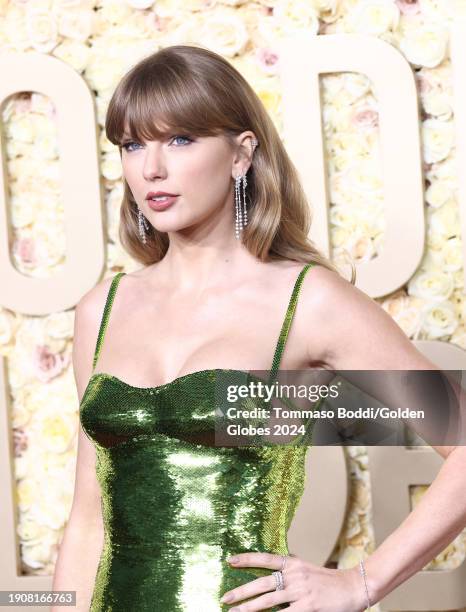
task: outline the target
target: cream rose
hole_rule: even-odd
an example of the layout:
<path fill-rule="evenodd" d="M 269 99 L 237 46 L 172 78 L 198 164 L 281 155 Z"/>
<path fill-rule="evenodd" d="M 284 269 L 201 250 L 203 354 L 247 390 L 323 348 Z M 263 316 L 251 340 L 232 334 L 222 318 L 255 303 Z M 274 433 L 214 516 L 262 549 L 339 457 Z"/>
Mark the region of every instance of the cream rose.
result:
<path fill-rule="evenodd" d="M 31 46 L 37 51 L 44 53 L 52 51 L 58 43 L 58 30 L 56 21 L 54 15 L 48 11 L 39 9 L 35 9 L 26 12 L 26 26 Z"/>
<path fill-rule="evenodd" d="M 122 169 L 120 156 L 118 152 L 113 151 L 103 154 L 103 160 L 101 164 L 101 171 L 103 176 L 107 179 L 111 181 L 117 180 L 122 177 Z"/>
<path fill-rule="evenodd" d="M 272 18 L 275 22 L 274 26 L 278 35 L 287 35 L 295 33 L 300 30 L 305 30 L 308 35 L 317 34 L 319 29 L 319 17 L 318 13 L 307 0 L 277 0 L 275 4 Z"/>
<path fill-rule="evenodd" d="M 421 314 L 422 318 L 422 329 L 430 339 L 442 338 L 450 335 L 454 332 L 458 325 L 458 321 L 454 306 L 449 302 L 442 302 L 430 304 L 423 309 Z"/>
<path fill-rule="evenodd" d="M 76 71 L 80 72 L 84 71 L 88 64 L 91 54 L 91 48 L 84 44 L 77 41 L 64 41 L 53 50 L 53 55 L 57 57 L 74 68 Z"/>
<path fill-rule="evenodd" d="M 248 42 L 249 37 L 247 29 L 242 19 L 236 14 L 234 10 L 221 10 L 212 14 L 211 16 L 205 15 L 201 22 L 198 40 L 217 53 L 224 56 L 231 57 L 243 52 Z"/>
<path fill-rule="evenodd" d="M 412 277 L 408 283 L 408 289 L 409 295 L 418 297 L 431 302 L 443 302 L 451 296 L 454 288 L 453 279 L 451 274 L 440 269 L 434 269 L 418 272 Z"/>
<path fill-rule="evenodd" d="M 378 35 L 397 28 L 399 20 L 399 10 L 396 4 L 391 0 L 362 0 L 354 8 L 349 16 L 348 22 L 353 31 Z"/>
<path fill-rule="evenodd" d="M 448 182 L 444 180 L 436 180 L 428 186 L 425 192 L 425 201 L 433 208 L 438 208 L 448 202 L 454 202 L 455 200 L 453 189 L 453 186 Z"/>
<path fill-rule="evenodd" d="M 410 27 L 403 32 L 398 45 L 408 61 L 416 66 L 434 67 L 441 63 L 445 57 L 447 50 L 448 36 L 445 29 L 433 23 L 424 23 L 420 20 L 416 20 L 417 22 L 416 27 Z"/>
<path fill-rule="evenodd" d="M 444 121 L 432 118 L 425 120 L 422 124 L 423 156 L 425 161 L 428 163 L 436 162 L 446 158 L 449 154 L 454 144 L 454 130 L 452 121 Z"/>
<path fill-rule="evenodd" d="M 428 233 L 434 236 L 439 235 L 447 239 L 453 236 L 457 235 L 460 224 L 459 211 L 456 203 L 450 200 L 438 209 L 431 210 L 427 209 L 428 229 Z"/>
<path fill-rule="evenodd" d="M 97 23 L 97 19 L 95 11 L 91 10 L 84 10 L 68 10 L 60 14 L 58 22 L 58 30 L 61 35 L 68 38 L 82 42 L 85 42 L 96 31 Z"/>

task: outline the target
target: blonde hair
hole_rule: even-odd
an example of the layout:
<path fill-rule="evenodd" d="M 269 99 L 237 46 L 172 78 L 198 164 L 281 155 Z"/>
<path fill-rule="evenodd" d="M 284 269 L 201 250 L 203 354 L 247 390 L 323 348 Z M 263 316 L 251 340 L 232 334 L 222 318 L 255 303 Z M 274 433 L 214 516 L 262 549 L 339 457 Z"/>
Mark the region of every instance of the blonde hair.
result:
<path fill-rule="evenodd" d="M 121 149 L 123 135 L 127 125 L 130 137 L 138 141 L 158 139 L 177 131 L 183 135 L 208 136 L 223 135 L 233 143 L 233 138 L 247 130 L 251 130 L 259 141 L 247 177 L 248 224 L 243 230 L 241 237 L 244 246 L 261 261 L 278 260 L 292 260 L 305 263 L 314 262 L 340 274 L 338 267 L 317 250 L 308 236 L 311 223 L 311 210 L 296 170 L 269 115 L 258 96 L 242 75 L 227 61 L 219 55 L 202 47 L 186 45 L 174 45 L 162 49 L 140 61 L 126 73 L 118 85 L 109 103 L 105 126 L 107 138 Z M 119 237 L 123 246 L 134 259 L 146 265 L 157 262 L 164 257 L 169 245 L 168 234 L 152 227 L 148 232 L 146 245 L 141 242 L 138 231 L 138 207 L 125 179 L 124 192 L 120 215 Z M 355 279 L 355 268 L 352 262 L 351 284 Z"/>

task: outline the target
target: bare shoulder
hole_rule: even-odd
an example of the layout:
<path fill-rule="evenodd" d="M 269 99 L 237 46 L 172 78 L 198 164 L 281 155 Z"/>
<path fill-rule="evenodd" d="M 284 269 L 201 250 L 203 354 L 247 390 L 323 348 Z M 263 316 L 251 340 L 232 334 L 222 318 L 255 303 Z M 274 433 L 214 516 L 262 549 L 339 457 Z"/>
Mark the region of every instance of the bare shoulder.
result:
<path fill-rule="evenodd" d="M 73 350 L 72 355 L 74 372 L 79 398 L 81 400 L 83 393 L 92 371 L 93 359 L 99 329 L 107 296 L 113 277 L 102 280 L 82 296 L 75 308 L 74 325 Z"/>
<path fill-rule="evenodd" d="M 321 348 L 321 360 L 330 369 L 387 369 L 421 369 L 433 366 L 417 349 L 405 333 L 379 303 L 339 274 L 320 265 L 315 265 L 307 274 L 302 286 L 303 317 L 319 323 L 317 330 L 313 328 L 317 337 L 309 335 L 308 346 L 312 347 L 312 342 L 317 342 Z"/>

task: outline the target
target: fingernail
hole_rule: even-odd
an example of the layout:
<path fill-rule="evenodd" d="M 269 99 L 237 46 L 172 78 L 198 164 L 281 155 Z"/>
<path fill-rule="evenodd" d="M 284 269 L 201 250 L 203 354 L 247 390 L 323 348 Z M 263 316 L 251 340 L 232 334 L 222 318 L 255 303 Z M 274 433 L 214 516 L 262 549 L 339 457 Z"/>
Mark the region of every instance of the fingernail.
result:
<path fill-rule="evenodd" d="M 236 608 L 232 608 L 228 611 L 231 612 L 239 612 L 239 608 L 235 607 Z"/>
<path fill-rule="evenodd" d="M 233 597 L 232 596 L 231 594 L 226 594 L 220 599 L 221 603 L 225 603 L 231 601 Z"/>
<path fill-rule="evenodd" d="M 239 561 L 239 558 L 235 556 L 234 556 L 227 558 L 227 561 L 231 563 L 235 563 Z"/>

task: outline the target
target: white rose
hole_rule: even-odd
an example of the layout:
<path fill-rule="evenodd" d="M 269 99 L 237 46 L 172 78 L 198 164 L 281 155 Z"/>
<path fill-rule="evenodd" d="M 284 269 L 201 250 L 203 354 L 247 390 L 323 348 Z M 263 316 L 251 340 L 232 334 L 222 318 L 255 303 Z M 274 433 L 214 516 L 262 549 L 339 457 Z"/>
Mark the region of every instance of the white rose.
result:
<path fill-rule="evenodd" d="M 101 171 L 103 176 L 107 179 L 111 181 L 117 180 L 122 177 L 122 169 L 120 157 L 119 153 L 114 151 L 115 152 L 103 153 L 103 160 L 101 164 Z"/>
<path fill-rule="evenodd" d="M 422 318 L 422 330 L 427 334 L 428 338 L 435 339 L 450 335 L 454 332 L 458 325 L 458 321 L 454 306 L 449 302 L 442 302 L 430 304 L 423 309 L 421 314 Z"/>
<path fill-rule="evenodd" d="M 58 30 L 61 35 L 78 41 L 85 42 L 95 31 L 97 24 L 97 19 L 95 11 L 91 10 L 68 10 L 59 15 Z"/>
<path fill-rule="evenodd" d="M 40 444 L 40 448 L 46 451 L 54 453 L 61 453 L 67 451 L 72 443 L 76 430 L 76 426 L 75 419 L 68 413 L 59 413 L 55 411 L 44 409 L 40 415 L 36 415 L 35 423 L 30 427 L 31 433 L 34 432 L 36 436 L 36 441 Z"/>
<path fill-rule="evenodd" d="M 461 0 L 458 2 L 450 0 L 417 0 L 418 2 L 421 14 L 426 18 L 433 21 L 444 22 L 452 19 L 456 13 L 455 9 L 459 8 L 460 4 L 465 4 Z"/>
<path fill-rule="evenodd" d="M 426 177 L 431 183 L 437 180 L 441 180 L 447 182 L 452 186 L 455 186 L 457 182 L 457 163 L 454 154 L 454 150 L 452 150 L 452 154 L 447 158 L 431 165 L 426 172 Z"/>
<path fill-rule="evenodd" d="M 39 542 L 44 535 L 45 531 L 44 527 L 31 518 L 26 516 L 21 518 L 17 528 L 17 533 L 22 541 L 27 541 L 30 543 L 34 542 L 35 543 Z"/>
<path fill-rule="evenodd" d="M 103 23 L 110 25 L 117 25 L 124 24 L 126 20 L 130 18 L 132 14 L 132 9 L 126 3 L 119 0 L 100 0 L 100 9 L 98 13 L 99 20 Z"/>
<path fill-rule="evenodd" d="M 389 30 L 393 30 L 397 28 L 399 20 L 399 10 L 396 4 L 391 0 L 361 0 L 352 11 L 349 20 L 351 27 L 354 31 L 376 35 L 379 35 Z"/>
<path fill-rule="evenodd" d="M 57 57 L 74 68 L 76 71 L 80 72 L 84 71 L 88 64 L 91 54 L 91 48 L 84 44 L 77 41 L 64 41 L 53 50 L 53 55 Z"/>
<path fill-rule="evenodd" d="M 461 270 L 463 266 L 462 242 L 460 238 L 456 237 L 451 238 L 445 242 L 442 253 L 444 258 L 445 266 L 445 270 L 449 272 L 453 272 Z"/>
<path fill-rule="evenodd" d="M 26 565 L 34 569 L 43 568 L 50 558 L 53 550 L 53 543 L 42 539 L 39 543 L 29 546 L 27 544 L 23 544 L 22 549 L 22 559 Z"/>
<path fill-rule="evenodd" d="M 30 38 L 27 23 L 25 10 L 21 7 L 17 6 L 11 6 L 5 14 L 1 25 L 2 37 L 5 41 L 9 49 L 19 51 L 25 51 L 30 45 Z"/>
<path fill-rule="evenodd" d="M 13 405 L 12 423 L 12 427 L 17 428 L 24 427 L 29 422 L 30 418 L 30 414 L 28 410 L 23 406 L 19 405 L 20 406 Z"/>
<path fill-rule="evenodd" d="M 275 22 L 274 27 L 278 29 L 277 34 L 282 35 L 291 35 L 300 30 L 305 30 L 306 34 L 313 35 L 318 33 L 319 27 L 319 17 L 316 9 L 312 7 L 308 0 L 277 0 L 275 4 L 272 18 Z"/>
<path fill-rule="evenodd" d="M 416 66 L 434 67 L 441 63 L 446 56 L 448 39 L 448 35 L 445 29 L 433 23 L 422 23 L 419 19 L 417 28 L 408 28 L 402 35 L 399 42 L 400 48 L 408 61 Z"/>
<path fill-rule="evenodd" d="M 382 183 L 381 170 L 377 163 L 373 161 L 358 161 L 357 158 L 357 152 L 355 151 L 353 156 L 356 160 L 349 173 L 348 174 L 348 183 L 358 193 L 370 196 L 370 197 L 380 199 L 382 196 Z M 352 152 L 350 148 L 347 153 L 351 156 Z"/>
<path fill-rule="evenodd" d="M 351 233 L 347 228 L 338 226 L 330 228 L 331 242 L 335 248 L 333 253 L 336 260 L 339 247 L 343 247 L 348 241 L 350 237 Z"/>
<path fill-rule="evenodd" d="M 452 185 L 444 180 L 437 180 L 429 185 L 425 192 L 425 201 L 433 208 L 438 208 L 450 201 L 453 202 L 455 201 Z"/>
<path fill-rule="evenodd" d="M 428 233 L 434 236 L 438 234 L 446 239 L 456 235 L 460 226 L 459 211 L 456 203 L 452 201 L 448 201 L 444 205 L 437 209 L 427 209 L 427 217 L 428 221 L 427 225 L 428 229 Z"/>
<path fill-rule="evenodd" d="M 57 232 L 55 228 L 57 226 L 58 220 L 53 223 L 53 227 L 49 226 L 50 220 L 45 224 L 37 223 L 35 230 L 35 253 L 39 265 L 43 266 L 50 267 L 59 263 L 66 252 L 66 244 L 65 237 L 62 232 Z"/>
<path fill-rule="evenodd" d="M 329 220 L 333 225 L 343 227 L 349 230 L 354 230 L 357 226 L 357 217 L 353 208 L 348 207 L 339 205 L 331 206 L 329 213 Z"/>
<path fill-rule="evenodd" d="M 454 144 L 454 130 L 452 121 L 444 121 L 432 118 L 425 120 L 422 124 L 423 154 L 424 160 L 428 163 L 436 162 L 446 158 L 449 154 Z"/>
<path fill-rule="evenodd" d="M 312 6 L 319 14 L 320 19 L 326 23 L 331 23 L 335 21 L 340 15 L 343 8 L 343 3 L 339 0 L 309 0 Z"/>
<path fill-rule="evenodd" d="M 125 71 L 127 59 L 124 55 L 121 49 L 112 49 L 95 51 L 91 54 L 89 62 L 84 73 L 86 79 L 93 89 L 105 92 L 113 90 L 123 75 Z"/>
<path fill-rule="evenodd" d="M 231 57 L 243 52 L 249 39 L 249 36 L 245 25 L 241 18 L 232 11 L 225 10 L 214 14 L 208 17 L 206 15 L 201 22 L 198 41 L 203 41 L 203 45 L 224 56 Z"/>
<path fill-rule="evenodd" d="M 30 508 L 32 503 L 36 500 L 40 492 L 40 487 L 38 482 L 34 479 L 29 477 L 21 480 L 17 483 L 16 490 L 16 497 L 18 504 L 18 506 L 21 511 L 25 511 Z"/>
<path fill-rule="evenodd" d="M 53 50 L 58 43 L 58 35 L 57 26 L 54 15 L 48 11 L 39 9 L 26 12 L 26 26 L 30 41 L 30 45 L 38 52 L 47 53 Z"/>
<path fill-rule="evenodd" d="M 65 475 L 64 470 L 57 470 L 52 467 L 50 470 L 50 482 L 45 493 L 36 501 L 30 515 L 35 518 L 39 523 L 50 529 L 57 530 L 63 526 L 68 518 L 70 501 L 64 493 L 62 488 L 57 484 L 64 479 Z"/>
<path fill-rule="evenodd" d="M 452 114 L 452 109 L 450 96 L 446 92 L 442 91 L 437 88 L 433 88 L 433 89 L 421 95 L 421 99 L 425 112 L 436 117 L 446 120 L 450 118 Z"/>
<path fill-rule="evenodd" d="M 395 321 L 409 338 L 416 337 L 420 327 L 421 321 L 419 299 L 406 296 L 404 292 L 400 292 L 385 300 L 381 304 L 384 309 Z"/>
<path fill-rule="evenodd" d="M 73 334 L 73 314 L 67 310 L 66 312 L 61 312 L 53 313 L 46 317 L 44 323 L 44 332 L 49 336 L 53 338 L 64 339 L 72 338 Z"/>
<path fill-rule="evenodd" d="M 437 269 L 418 272 L 412 277 L 408 283 L 408 290 L 409 294 L 432 302 L 443 302 L 449 298 L 453 291 L 454 287 L 452 275 L 448 272 Z"/>

